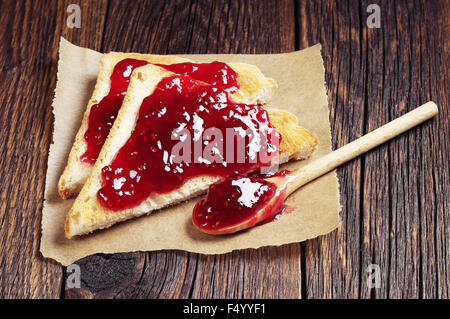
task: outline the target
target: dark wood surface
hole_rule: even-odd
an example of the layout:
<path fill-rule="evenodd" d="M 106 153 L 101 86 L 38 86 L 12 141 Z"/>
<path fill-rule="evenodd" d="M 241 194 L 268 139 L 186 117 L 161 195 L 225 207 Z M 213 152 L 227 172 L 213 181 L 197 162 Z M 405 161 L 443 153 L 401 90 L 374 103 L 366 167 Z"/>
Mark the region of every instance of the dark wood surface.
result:
<path fill-rule="evenodd" d="M 448 103 L 450 1 L 445 0 L 401 1 L 296 1 L 292 0 L 278 1 L 121 1 L 117 0 L 79 1 L 82 12 L 81 29 L 69 29 L 66 24 L 68 5 L 75 1 L 24 1 L 2 0 L 0 4 L 0 81 L 1 85 L 0 98 L 0 186 L 0 298 L 99 298 L 103 297 L 138 298 L 450 298 L 449 124 Z M 301 49 L 320 42 L 323 47 L 333 140 L 333 146 L 337 148 L 429 100 L 435 101 L 441 107 L 439 116 L 338 169 L 341 193 L 341 228 L 327 235 L 299 244 L 240 251 L 223 255 L 207 256 L 179 251 L 168 251 L 89 256 L 77 262 L 81 266 L 82 289 L 70 289 L 65 286 L 66 270 L 51 260 L 43 259 L 39 252 L 40 224 L 48 150 L 51 141 L 52 121 L 51 105 L 56 78 L 58 41 L 61 35 L 78 45 L 105 52 L 112 50 L 160 53 L 276 53 Z M 367 6 L 375 2 L 381 7 L 381 28 L 369 29 L 366 24 Z M 381 288 L 368 289 L 366 282 L 370 263 L 380 266 Z"/>

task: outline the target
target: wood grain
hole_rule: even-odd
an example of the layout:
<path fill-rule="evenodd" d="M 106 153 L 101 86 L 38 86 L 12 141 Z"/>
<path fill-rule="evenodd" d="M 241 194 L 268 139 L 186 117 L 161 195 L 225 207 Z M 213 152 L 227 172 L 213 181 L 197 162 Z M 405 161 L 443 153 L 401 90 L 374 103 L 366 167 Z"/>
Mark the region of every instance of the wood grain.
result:
<path fill-rule="evenodd" d="M 365 96 L 365 87 L 367 71 L 366 54 L 367 44 L 362 40 L 361 18 L 359 7 L 348 1 L 329 2 L 325 1 L 299 1 L 297 14 L 300 50 L 316 43 L 322 43 L 330 112 L 330 118 L 334 149 L 342 146 L 364 134 Z M 362 195 L 361 184 L 363 159 L 359 158 L 352 161 L 337 170 L 340 187 L 342 209 L 340 213 L 342 226 L 327 236 L 323 236 L 305 243 L 305 298 L 358 298 L 359 294 L 361 223 L 361 209 L 360 200 Z"/>
<path fill-rule="evenodd" d="M 450 298 L 450 251 L 449 152 L 448 75 L 450 3 L 445 0 L 376 0 L 381 9 L 381 28 L 369 29 L 366 24 L 370 0 L 353 1 L 300 0 L 266 1 L 149 0 L 141 1 L 90 0 L 80 2 L 82 16 L 81 29 L 69 29 L 66 24 L 68 0 L 58 1 L 0 1 L 0 37 L 1 92 L 0 133 L 0 247 L 0 297 L 7 298 L 279 298 Z M 162 251 L 90 256 L 78 261 L 82 272 L 82 289 L 70 289 L 65 286 L 65 269 L 53 262 L 42 258 L 39 252 L 40 223 L 48 152 L 52 129 L 51 103 L 56 80 L 57 51 L 60 34 L 78 45 L 105 52 L 112 50 L 159 53 L 276 53 L 301 49 L 320 42 L 323 50 L 334 149 L 430 100 L 434 100 L 441 109 L 438 117 L 338 169 L 342 206 L 340 228 L 328 235 L 299 244 L 233 252 L 225 255 L 208 256 L 178 251 Z M 366 268 L 370 263 L 380 266 L 381 288 L 368 289 Z"/>
<path fill-rule="evenodd" d="M 448 159 L 445 163 L 442 154 L 448 154 L 448 96 L 446 89 L 448 68 L 448 45 L 445 40 L 445 14 L 438 13 L 448 12 L 448 1 L 379 1 L 381 12 L 381 29 L 371 29 L 366 27 L 367 6 L 374 1 L 361 1 L 357 7 L 354 1 L 329 2 L 325 1 L 298 2 L 298 27 L 301 48 L 319 42 L 323 43 L 329 95 L 334 146 L 338 147 L 430 100 L 436 101 L 441 108 L 439 117 L 372 151 L 338 170 L 343 208 L 341 212 L 342 226 L 338 232 L 305 243 L 306 298 L 448 298 L 448 258 L 448 203 Z M 367 268 L 371 263 L 380 266 L 381 287 L 369 289 L 367 285 Z"/>
<path fill-rule="evenodd" d="M 1 23 L 3 28 L 9 32 L 0 32 L 1 53 L 0 58 L 2 89 L 0 93 L 0 101 L 2 108 L 0 115 L 0 123 L 2 130 L 0 137 L 0 183 L 5 186 L 1 187 L 0 220 L 0 267 L 2 271 L 0 278 L 0 297 L 5 298 L 26 298 L 35 297 L 60 298 L 63 270 L 57 263 L 42 258 L 39 251 L 40 226 L 48 151 L 52 130 L 52 122 L 51 105 L 56 78 L 57 53 L 60 34 L 77 43 L 94 48 L 100 43 L 101 35 L 95 30 L 102 30 L 104 3 L 95 1 L 86 2 L 82 10 L 83 28 L 78 31 L 71 31 L 66 28 L 66 7 L 71 1 L 53 1 L 43 5 L 38 1 L 8 1 L 0 1 Z"/>

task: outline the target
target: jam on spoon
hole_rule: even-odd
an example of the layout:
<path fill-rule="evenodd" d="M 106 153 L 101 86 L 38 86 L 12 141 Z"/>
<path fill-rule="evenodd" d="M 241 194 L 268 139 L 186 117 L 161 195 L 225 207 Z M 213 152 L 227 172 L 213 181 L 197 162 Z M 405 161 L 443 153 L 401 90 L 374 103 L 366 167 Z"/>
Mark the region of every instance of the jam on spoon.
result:
<path fill-rule="evenodd" d="M 194 208 L 192 218 L 194 226 L 201 231 L 213 235 L 232 233 L 277 219 L 282 212 L 286 210 L 283 204 L 285 198 L 285 194 L 284 190 L 280 190 L 276 184 L 256 175 L 245 176 L 233 174 L 217 184 L 211 185 L 205 198 L 199 201 Z M 288 170 L 273 176 L 279 179 L 284 179 L 288 174 Z"/>

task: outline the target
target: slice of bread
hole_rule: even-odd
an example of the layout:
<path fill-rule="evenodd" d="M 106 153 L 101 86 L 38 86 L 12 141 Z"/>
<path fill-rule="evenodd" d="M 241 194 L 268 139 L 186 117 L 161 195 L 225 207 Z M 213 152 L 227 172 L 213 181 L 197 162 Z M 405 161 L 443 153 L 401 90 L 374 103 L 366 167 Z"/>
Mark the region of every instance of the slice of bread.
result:
<path fill-rule="evenodd" d="M 101 206 L 97 199 L 97 193 L 102 185 L 102 179 L 101 172 L 102 168 L 110 164 L 119 150 L 127 141 L 133 130 L 143 99 L 153 93 L 154 89 L 161 79 L 173 74 L 161 68 L 151 65 L 147 65 L 133 71 L 126 96 L 115 122 L 94 166 L 92 172 L 66 217 L 65 232 L 67 238 L 88 233 L 98 229 L 102 229 L 124 220 L 150 213 L 155 210 L 187 200 L 205 192 L 210 185 L 218 181 L 219 177 L 205 176 L 195 177 L 185 182 L 179 189 L 163 194 L 152 194 L 140 204 L 133 208 L 120 211 L 111 211 Z M 304 159 L 310 156 L 317 146 L 317 139 L 311 132 L 297 125 L 297 117 L 283 110 L 268 109 L 269 116 L 272 123 L 282 135 L 280 146 L 281 153 L 280 162 L 285 162 L 291 159 Z"/>
<path fill-rule="evenodd" d="M 88 103 L 81 125 L 76 135 L 74 143 L 69 154 L 67 164 L 58 182 L 58 191 L 61 197 L 65 199 L 73 195 L 78 193 L 84 184 L 92 169 L 92 165 L 81 161 L 80 157 L 85 153 L 87 146 L 84 135 L 88 127 L 88 120 L 91 108 L 95 104 L 108 94 L 110 87 L 110 77 L 116 64 L 126 58 L 138 59 L 158 64 L 170 64 L 186 62 L 193 62 L 184 58 L 173 56 L 155 55 L 131 53 L 125 53 L 111 52 L 113 53 L 104 54 L 100 62 L 99 72 L 95 88 L 91 98 Z M 229 66 L 238 73 L 237 79 L 240 84 L 240 90 L 233 94 L 235 100 L 247 104 L 265 104 L 271 97 L 277 86 L 276 81 L 263 75 L 261 71 L 255 66 L 243 63 L 230 63 Z"/>

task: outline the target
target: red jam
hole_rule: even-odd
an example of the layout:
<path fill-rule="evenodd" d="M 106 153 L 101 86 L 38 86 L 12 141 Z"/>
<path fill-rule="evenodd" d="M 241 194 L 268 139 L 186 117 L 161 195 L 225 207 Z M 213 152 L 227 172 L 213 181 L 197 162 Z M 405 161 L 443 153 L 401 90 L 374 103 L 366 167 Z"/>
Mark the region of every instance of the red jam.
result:
<path fill-rule="evenodd" d="M 187 75 L 197 80 L 205 82 L 221 89 L 229 93 L 236 93 L 239 89 L 239 84 L 237 80 L 238 75 L 233 69 L 223 62 L 214 61 L 210 63 L 192 63 L 188 62 L 169 65 L 156 64 L 159 66 L 164 68 L 169 71 L 179 74 Z"/>
<path fill-rule="evenodd" d="M 245 174 L 270 164 L 271 159 L 279 150 L 278 146 L 281 137 L 270 122 L 267 111 L 256 105 L 237 104 L 229 100 L 227 92 L 209 84 L 197 81 L 187 76 L 177 75 L 162 79 L 152 94 L 143 100 L 134 129 L 125 145 L 119 150 L 111 164 L 102 169 L 103 184 L 98 193 L 98 201 L 105 207 L 112 210 L 120 210 L 135 207 L 153 193 L 165 193 L 178 188 L 191 178 L 204 175 L 213 176 L 227 176 L 235 172 Z"/>
<path fill-rule="evenodd" d="M 283 194 L 277 194 L 277 189 L 276 185 L 262 178 L 253 176 L 243 176 L 235 174 L 226 178 L 222 182 L 210 186 L 206 197 L 198 202 L 193 211 L 193 223 L 199 229 L 205 232 L 213 234 L 220 234 L 231 233 L 260 224 L 272 221 L 278 219 L 279 215 L 283 213 L 283 204 L 284 198 Z M 267 203 L 275 196 L 279 196 L 268 207 Z"/>
<path fill-rule="evenodd" d="M 125 96 L 133 69 L 148 64 L 145 60 L 125 59 L 117 63 L 110 78 L 110 92 L 98 104 L 94 104 L 91 109 L 88 121 L 88 128 L 84 136 L 87 146 L 87 151 L 79 158 L 83 162 L 94 164 L 114 122 Z M 172 72 L 191 76 L 196 79 L 210 84 L 231 93 L 238 91 L 239 87 L 237 80 L 237 73 L 224 63 L 215 61 L 211 63 L 181 63 L 169 65 L 158 65 Z"/>
<path fill-rule="evenodd" d="M 98 104 L 94 104 L 91 108 L 88 120 L 88 128 L 84 135 L 85 140 L 87 144 L 87 150 L 80 158 L 81 161 L 91 164 L 94 164 L 114 122 L 118 112 L 121 106 L 127 90 L 132 72 L 134 68 L 149 64 L 145 61 L 132 59 L 125 59 L 116 64 L 110 78 L 110 91 Z"/>
<path fill-rule="evenodd" d="M 283 215 L 291 213 L 294 210 L 290 207 L 285 205 L 282 205 L 276 209 L 273 214 L 273 215 L 262 221 L 256 224 L 257 226 L 262 225 L 279 220 Z"/>

